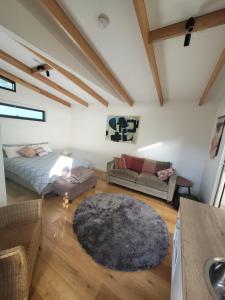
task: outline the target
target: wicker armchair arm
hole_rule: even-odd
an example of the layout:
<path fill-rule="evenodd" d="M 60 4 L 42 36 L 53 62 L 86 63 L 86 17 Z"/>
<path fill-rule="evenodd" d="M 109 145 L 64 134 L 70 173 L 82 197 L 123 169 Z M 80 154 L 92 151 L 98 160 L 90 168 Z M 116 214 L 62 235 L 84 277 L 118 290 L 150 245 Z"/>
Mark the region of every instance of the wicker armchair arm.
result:
<path fill-rule="evenodd" d="M 4 228 L 13 225 L 17 225 L 26 223 L 36 221 L 41 218 L 42 208 L 42 202 L 41 198 L 36 200 L 32 200 L 20 203 L 14 204 L 8 206 L 0 207 L 0 228 Z"/>
<path fill-rule="evenodd" d="M 176 181 L 177 175 L 175 174 L 171 176 L 169 180 L 169 185 L 168 183 L 169 187 L 168 188 L 167 201 L 170 202 L 174 199 L 173 198 L 176 186 Z"/>
<path fill-rule="evenodd" d="M 114 160 L 107 163 L 107 172 L 108 172 L 114 168 Z"/>
<path fill-rule="evenodd" d="M 24 247 L 18 246 L 7 250 L 0 251 L 0 256 L 0 299 L 9 300 L 13 299 L 16 300 L 28 300 L 29 291 L 28 268 L 28 264 L 26 255 Z"/>

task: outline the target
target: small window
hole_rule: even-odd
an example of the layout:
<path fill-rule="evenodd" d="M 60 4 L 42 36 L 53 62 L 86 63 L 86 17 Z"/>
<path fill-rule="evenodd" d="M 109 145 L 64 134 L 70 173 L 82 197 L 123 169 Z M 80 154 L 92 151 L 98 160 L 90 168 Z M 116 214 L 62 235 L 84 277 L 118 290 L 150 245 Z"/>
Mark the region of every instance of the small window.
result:
<path fill-rule="evenodd" d="M 15 92 L 16 92 L 16 83 L 13 81 L 1 75 L 0 76 L 0 88 Z"/>
<path fill-rule="evenodd" d="M 0 117 L 10 118 L 19 119 L 29 120 L 36 121 L 40 121 L 45 122 L 45 111 L 39 110 L 34 109 L 20 106 L 6 104 L 4 103 L 0 103 Z"/>

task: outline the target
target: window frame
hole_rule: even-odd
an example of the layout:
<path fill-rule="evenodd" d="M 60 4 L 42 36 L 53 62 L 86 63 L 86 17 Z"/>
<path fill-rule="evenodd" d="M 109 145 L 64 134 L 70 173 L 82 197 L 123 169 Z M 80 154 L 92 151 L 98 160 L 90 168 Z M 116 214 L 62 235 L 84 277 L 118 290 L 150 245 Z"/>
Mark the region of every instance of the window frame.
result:
<path fill-rule="evenodd" d="M 33 121 L 44 122 L 46 122 L 46 111 L 32 108 L 23 106 L 16 105 L 4 103 L 5 102 L 0 102 L 0 108 L 1 106 L 1 105 L 17 108 L 29 110 L 34 111 L 41 112 L 42 114 L 42 119 L 30 118 L 18 116 L 14 116 L 8 115 L 0 114 L 0 118 L 3 117 L 3 118 L 18 119 Z"/>
<path fill-rule="evenodd" d="M 13 92 L 16 92 L 16 82 L 2 75 L 0 75 L 0 78 L 4 79 L 9 82 L 13 84 L 14 89 L 9 89 L 11 88 L 2 87 L 0 84 L 0 88 L 6 90 Z"/>

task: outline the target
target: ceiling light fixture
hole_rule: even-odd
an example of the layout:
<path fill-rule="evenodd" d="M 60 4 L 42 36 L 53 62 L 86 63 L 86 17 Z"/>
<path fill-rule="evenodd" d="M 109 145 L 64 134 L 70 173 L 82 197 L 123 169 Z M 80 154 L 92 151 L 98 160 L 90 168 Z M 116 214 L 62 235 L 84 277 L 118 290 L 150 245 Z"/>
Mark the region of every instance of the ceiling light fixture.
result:
<path fill-rule="evenodd" d="M 37 65 L 36 67 L 34 67 L 31 69 L 32 73 L 37 73 L 46 72 L 46 76 L 49 77 L 50 77 L 50 70 L 52 70 L 52 67 L 47 64 L 41 64 Z"/>
<path fill-rule="evenodd" d="M 108 16 L 105 14 L 101 13 L 98 17 L 98 24 L 101 29 L 104 29 L 108 27 L 110 21 Z"/>
<path fill-rule="evenodd" d="M 191 38 L 191 34 L 194 28 L 195 23 L 195 19 L 192 17 L 188 19 L 185 25 L 186 31 L 187 29 L 187 34 L 185 35 L 184 46 L 185 47 L 190 45 Z"/>

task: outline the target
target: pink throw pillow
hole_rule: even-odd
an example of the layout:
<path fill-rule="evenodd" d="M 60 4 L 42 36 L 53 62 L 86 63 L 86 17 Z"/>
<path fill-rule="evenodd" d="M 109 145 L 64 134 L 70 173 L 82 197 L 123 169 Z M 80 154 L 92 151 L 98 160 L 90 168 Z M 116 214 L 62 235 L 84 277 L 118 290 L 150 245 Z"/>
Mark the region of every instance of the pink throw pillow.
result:
<path fill-rule="evenodd" d="M 167 180 L 169 177 L 175 174 L 175 170 L 172 168 L 167 168 L 169 169 L 165 169 L 157 172 L 158 178 L 163 181 Z"/>
<path fill-rule="evenodd" d="M 25 146 L 23 147 L 17 151 L 20 155 L 26 157 L 31 158 L 35 156 L 36 156 L 36 152 L 33 148 L 28 146 Z"/>
<path fill-rule="evenodd" d="M 114 163 L 115 169 L 126 169 L 126 162 L 124 158 L 122 156 L 121 158 L 115 157 L 114 159 Z"/>

